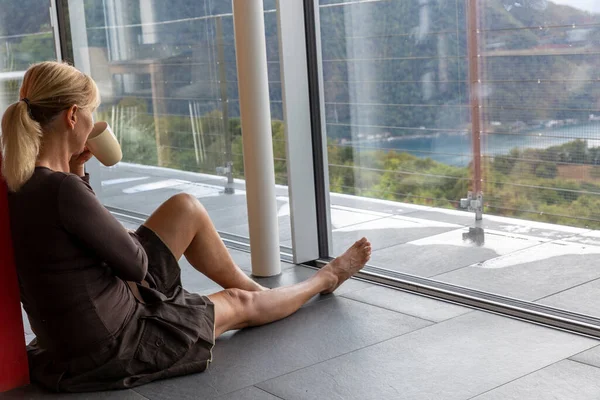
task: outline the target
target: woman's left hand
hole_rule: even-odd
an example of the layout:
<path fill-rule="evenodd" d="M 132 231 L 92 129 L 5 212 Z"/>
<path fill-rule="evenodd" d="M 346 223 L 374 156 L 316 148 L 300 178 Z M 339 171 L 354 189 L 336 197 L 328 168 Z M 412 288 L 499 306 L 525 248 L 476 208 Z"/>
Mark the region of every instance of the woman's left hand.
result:
<path fill-rule="evenodd" d="M 85 174 L 84 164 L 92 158 L 92 154 L 86 146 L 83 151 L 80 153 L 73 155 L 70 160 L 70 172 L 79 176 L 84 176 Z"/>

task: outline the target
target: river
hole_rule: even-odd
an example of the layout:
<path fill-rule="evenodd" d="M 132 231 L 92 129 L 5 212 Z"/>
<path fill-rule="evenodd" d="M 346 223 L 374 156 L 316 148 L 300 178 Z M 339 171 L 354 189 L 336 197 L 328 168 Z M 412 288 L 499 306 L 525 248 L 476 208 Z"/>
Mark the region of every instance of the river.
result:
<path fill-rule="evenodd" d="M 425 135 L 413 137 L 398 137 L 377 141 L 355 141 L 351 144 L 366 150 L 376 148 L 401 152 L 407 152 L 416 156 L 424 158 L 428 157 L 436 161 L 455 166 L 467 166 L 472 159 L 471 134 L 441 133 L 436 135 Z M 482 154 L 491 156 L 495 155 L 506 154 L 513 148 L 545 148 L 566 143 L 578 139 L 586 139 L 589 147 L 600 147 L 600 122 L 596 122 L 549 129 L 542 128 L 513 134 L 488 134 L 482 136 L 481 147 Z"/>

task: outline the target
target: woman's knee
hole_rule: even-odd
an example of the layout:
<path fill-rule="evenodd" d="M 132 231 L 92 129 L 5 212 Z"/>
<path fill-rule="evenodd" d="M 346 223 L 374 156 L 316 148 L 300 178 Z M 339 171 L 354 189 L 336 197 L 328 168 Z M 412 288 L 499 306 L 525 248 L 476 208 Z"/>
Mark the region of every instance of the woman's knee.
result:
<path fill-rule="evenodd" d="M 197 198 L 187 193 L 180 193 L 171 197 L 167 202 L 180 212 L 187 214 L 198 213 L 207 213 L 204 207 Z"/>
<path fill-rule="evenodd" d="M 225 294 L 230 302 L 235 305 L 236 308 L 248 309 L 253 303 L 254 295 L 255 297 L 255 292 L 252 292 L 237 288 L 229 288 L 224 290 Z"/>
<path fill-rule="evenodd" d="M 232 329 L 241 329 L 250 326 L 254 318 L 253 303 L 253 293 L 235 288 L 225 289 L 208 297 L 215 303 L 216 321 L 216 331 L 220 334 Z"/>
<path fill-rule="evenodd" d="M 226 294 L 231 303 L 233 304 L 236 311 L 241 318 L 241 322 L 244 327 L 253 324 L 257 317 L 258 311 L 256 308 L 255 298 L 258 293 L 235 288 L 225 289 Z"/>

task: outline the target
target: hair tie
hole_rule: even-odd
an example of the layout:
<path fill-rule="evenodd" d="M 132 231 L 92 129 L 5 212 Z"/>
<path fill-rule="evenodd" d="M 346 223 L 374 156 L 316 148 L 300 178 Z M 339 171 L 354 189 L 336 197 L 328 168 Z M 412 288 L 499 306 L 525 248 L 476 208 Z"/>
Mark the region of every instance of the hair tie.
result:
<path fill-rule="evenodd" d="M 29 99 L 25 98 L 23 98 L 19 101 L 23 101 L 28 105 L 26 106 L 30 107 L 30 103 Z"/>

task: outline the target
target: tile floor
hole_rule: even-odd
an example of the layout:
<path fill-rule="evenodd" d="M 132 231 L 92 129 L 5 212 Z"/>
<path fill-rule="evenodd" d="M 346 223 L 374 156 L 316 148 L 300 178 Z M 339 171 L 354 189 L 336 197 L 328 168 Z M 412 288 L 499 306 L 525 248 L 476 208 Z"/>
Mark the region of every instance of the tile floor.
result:
<path fill-rule="evenodd" d="M 93 400 L 132 399 L 239 399 L 243 400 L 292 399 L 469 399 L 596 399 L 600 397 L 600 341 L 595 340 L 355 280 L 350 280 L 333 295 L 317 296 L 291 317 L 269 325 L 229 333 L 218 339 L 213 362 L 207 372 L 153 383 L 127 391 L 78 394 L 49 394 L 32 385 L 0 395 L 0 399 L 88 399 Z M 266 286 L 273 287 L 301 282 L 315 272 L 310 268 L 285 264 L 281 276 L 258 280 Z M 198 273 L 187 262 L 181 262 L 184 287 L 209 294 L 220 288 Z M 249 253 L 231 250 L 232 255 L 246 272 L 250 273 Z"/>

